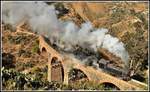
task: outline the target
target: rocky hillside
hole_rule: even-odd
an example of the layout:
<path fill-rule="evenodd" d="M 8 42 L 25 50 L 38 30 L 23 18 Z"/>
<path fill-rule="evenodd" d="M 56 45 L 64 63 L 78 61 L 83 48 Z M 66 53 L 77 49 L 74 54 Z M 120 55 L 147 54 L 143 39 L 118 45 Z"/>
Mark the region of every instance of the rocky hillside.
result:
<path fill-rule="evenodd" d="M 69 19 L 71 18 L 67 15 L 74 16 L 78 16 L 76 20 L 80 21 L 81 22 L 77 22 L 75 21 L 79 26 L 81 23 L 85 21 L 91 21 L 95 27 L 100 28 L 105 28 L 109 29 L 109 33 L 115 37 L 119 38 L 125 45 L 126 48 L 129 53 L 130 57 L 130 61 L 129 66 L 133 72 L 132 76 L 138 76 L 142 77 L 142 76 L 147 79 L 146 74 L 145 76 L 148 66 L 148 3 L 140 2 L 141 3 L 137 2 L 120 2 L 114 3 L 116 2 L 110 3 L 112 2 L 106 3 L 84 3 L 80 2 L 82 3 L 65 3 L 64 5 L 70 12 L 64 16 L 62 16 L 62 19 Z M 71 19 L 74 21 L 74 17 Z"/>
<path fill-rule="evenodd" d="M 99 28 L 105 28 L 109 29 L 109 33 L 117 38 L 124 43 L 127 50 L 130 56 L 130 60 L 129 67 L 132 73 L 132 78 L 145 83 L 148 83 L 148 39 L 148 4 L 142 2 L 140 3 L 136 2 L 132 3 L 126 2 L 114 3 L 116 2 L 110 3 L 112 2 L 106 3 L 78 3 L 72 2 L 74 3 L 46 3 L 50 5 L 52 4 L 56 7 L 54 8 L 60 12 L 57 15 L 58 18 L 63 21 L 70 20 L 74 21 L 79 27 L 82 23 L 86 21 L 91 21 L 94 27 Z M 100 85 L 96 83 L 91 83 L 84 80 L 84 82 L 82 81 L 72 83 L 69 85 L 65 85 L 58 83 L 52 83 L 47 81 L 47 57 L 45 53 L 40 53 L 38 45 L 38 35 L 34 34 L 36 35 L 26 33 L 18 32 L 8 24 L 2 24 L 2 68 L 2 85 L 3 89 L 8 90 L 16 89 L 37 90 L 47 90 L 51 89 L 58 90 L 63 89 L 67 90 L 76 89 L 74 90 L 82 89 L 97 90 L 95 89 L 103 90 L 105 89 L 108 90 L 112 89 L 108 87 L 103 87 L 106 85 Z M 79 72 L 72 71 L 75 72 L 71 76 L 72 80 L 74 80 L 73 76 Z"/>

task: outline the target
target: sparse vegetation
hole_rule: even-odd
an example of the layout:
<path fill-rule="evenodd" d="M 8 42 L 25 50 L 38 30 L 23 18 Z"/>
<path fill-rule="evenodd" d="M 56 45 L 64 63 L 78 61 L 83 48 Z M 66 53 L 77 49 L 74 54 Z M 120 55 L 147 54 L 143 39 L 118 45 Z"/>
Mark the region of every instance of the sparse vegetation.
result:
<path fill-rule="evenodd" d="M 10 31 L 14 32 L 15 31 L 13 27 L 11 26 L 13 25 L 7 24 L 2 24 L 3 31 L 4 30 Z"/>
<path fill-rule="evenodd" d="M 57 83 L 54 83 L 46 81 L 44 81 L 40 80 L 40 78 L 36 76 L 33 77 L 32 75 L 32 78 L 30 74 L 24 74 L 17 72 L 13 69 L 7 69 L 3 68 L 2 71 L 2 80 L 3 82 L 2 86 L 3 84 L 3 89 L 17 90 L 20 89 L 18 90 L 29 89 L 33 90 L 44 89 L 42 90 L 46 89 L 44 90 L 48 89 L 46 90 L 51 89 L 58 89 L 56 88 L 60 86 L 56 86 L 60 84 Z"/>
<path fill-rule="evenodd" d="M 63 3 L 55 3 L 55 8 L 59 13 L 58 14 L 58 18 L 59 18 L 64 15 L 68 13 L 70 11 L 64 7 Z"/>
<path fill-rule="evenodd" d="M 30 57 L 31 56 L 31 52 L 28 52 L 30 51 L 20 49 L 18 53 L 19 58 L 21 56 L 27 58 L 25 57 Z"/>
<path fill-rule="evenodd" d="M 10 43 L 15 44 L 20 44 L 20 43 L 25 41 L 26 37 L 22 35 L 23 36 L 20 35 L 18 36 L 9 36 L 8 39 Z"/>
<path fill-rule="evenodd" d="M 25 65 L 25 67 L 33 67 L 35 65 L 31 62 L 27 62 Z"/>
<path fill-rule="evenodd" d="M 118 7 L 120 8 L 117 7 L 112 10 L 111 18 L 110 18 L 114 24 L 120 22 L 123 18 L 124 20 L 125 15 L 129 13 L 127 13 L 128 11 L 126 9 L 122 8 Z"/>
<path fill-rule="evenodd" d="M 32 53 L 39 53 L 39 44 L 38 40 L 36 40 L 32 48 Z"/>
<path fill-rule="evenodd" d="M 35 74 L 34 76 L 31 74 L 23 74 L 18 72 L 13 69 L 5 69 L 3 66 L 2 71 L 2 78 L 3 84 L 2 82 L 3 88 L 3 89 L 18 90 L 58 90 L 62 89 L 63 90 L 80 90 L 78 89 L 83 90 L 103 90 L 105 89 L 103 84 L 98 84 L 94 82 L 84 81 L 75 82 L 68 85 L 62 84 L 63 83 L 53 82 L 49 82 L 45 80 L 41 80 L 42 77 L 40 73 Z"/>
<path fill-rule="evenodd" d="M 148 53 L 148 49 L 147 45 L 148 47 L 147 40 L 146 42 L 142 35 L 143 33 L 142 29 L 137 29 L 138 33 L 137 31 L 134 35 L 134 33 L 131 34 L 130 32 L 130 34 L 127 32 L 122 39 L 123 39 L 123 40 L 126 45 L 125 45 L 130 55 L 130 59 L 131 61 L 129 66 L 134 70 L 134 74 L 132 75 L 142 75 L 143 71 L 148 68 L 145 67 L 148 66 L 148 61 L 147 63 L 148 59 L 147 57 Z"/>

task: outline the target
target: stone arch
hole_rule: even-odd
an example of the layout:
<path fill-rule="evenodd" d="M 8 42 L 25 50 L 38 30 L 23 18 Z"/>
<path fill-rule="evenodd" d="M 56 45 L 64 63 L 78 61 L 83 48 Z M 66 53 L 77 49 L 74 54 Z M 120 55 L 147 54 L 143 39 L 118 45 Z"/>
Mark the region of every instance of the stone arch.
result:
<path fill-rule="evenodd" d="M 83 67 L 85 66 L 80 65 L 76 64 L 78 65 L 74 65 L 73 68 L 78 69 L 82 71 L 83 71 L 84 75 L 85 73 L 89 81 L 90 79 L 90 81 L 94 79 L 91 77 L 91 75 L 87 69 L 88 68 Z"/>
<path fill-rule="evenodd" d="M 120 88 L 114 84 L 110 82 L 104 82 L 100 84 L 103 84 L 104 88 L 104 90 L 110 90 L 111 87 L 111 90 L 120 90 Z"/>
<path fill-rule="evenodd" d="M 50 73 L 51 77 L 51 81 L 63 82 L 64 80 L 64 69 L 61 61 L 56 57 L 52 57 L 51 61 L 49 62 L 51 66 L 51 75 Z"/>
<path fill-rule="evenodd" d="M 42 52 L 47 52 L 45 47 L 42 47 L 41 52 L 44 53 Z"/>
<path fill-rule="evenodd" d="M 104 80 L 102 80 L 101 79 L 100 84 L 107 85 L 105 86 L 110 85 L 116 88 L 116 90 L 122 90 L 122 88 L 123 87 L 119 86 L 120 85 L 115 82 L 108 81 Z"/>
<path fill-rule="evenodd" d="M 40 51 L 40 54 L 48 59 L 49 58 L 49 54 L 46 48 L 44 47 L 42 47 Z"/>
<path fill-rule="evenodd" d="M 53 57 L 51 61 L 51 65 L 58 63 L 61 63 L 59 62 L 57 57 Z"/>
<path fill-rule="evenodd" d="M 80 69 L 77 68 L 73 68 L 69 70 L 68 75 L 68 79 L 69 77 L 68 82 L 72 82 L 80 80 L 84 80 L 89 81 L 88 77 L 85 72 Z"/>

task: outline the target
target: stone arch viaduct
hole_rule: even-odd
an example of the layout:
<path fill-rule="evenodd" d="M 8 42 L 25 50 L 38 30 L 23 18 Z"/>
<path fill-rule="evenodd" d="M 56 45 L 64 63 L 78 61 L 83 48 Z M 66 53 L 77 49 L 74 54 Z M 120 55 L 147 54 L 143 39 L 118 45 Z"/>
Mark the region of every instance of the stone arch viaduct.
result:
<path fill-rule="evenodd" d="M 74 68 L 83 71 L 88 78 L 89 81 L 94 81 L 100 83 L 111 83 L 118 87 L 121 90 L 139 90 L 139 87 L 136 86 L 127 82 L 127 81 L 122 80 L 108 74 L 102 71 L 94 69 L 94 68 L 89 66 L 85 66 L 84 64 L 79 63 L 80 61 L 67 55 L 61 54 L 59 53 L 55 50 L 46 42 L 44 37 L 43 36 L 39 36 L 39 47 L 41 52 L 44 51 L 48 54 L 48 81 L 57 80 L 55 81 L 60 81 L 66 84 L 68 84 L 69 79 L 68 78 L 68 74 L 70 70 Z M 62 72 L 59 72 L 60 71 Z"/>

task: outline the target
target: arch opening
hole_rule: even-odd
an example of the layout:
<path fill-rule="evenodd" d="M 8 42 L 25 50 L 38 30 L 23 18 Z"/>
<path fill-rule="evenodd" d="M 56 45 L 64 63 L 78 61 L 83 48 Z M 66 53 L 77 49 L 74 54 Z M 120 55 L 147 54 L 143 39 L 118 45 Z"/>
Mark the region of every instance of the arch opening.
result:
<path fill-rule="evenodd" d="M 53 57 L 51 61 L 51 63 L 52 65 L 61 63 L 60 60 L 59 62 L 57 57 Z"/>
<path fill-rule="evenodd" d="M 46 50 L 44 46 L 42 49 L 42 53 L 45 52 L 46 52 Z"/>
<path fill-rule="evenodd" d="M 64 80 L 64 69 L 62 64 L 61 61 L 59 61 L 57 57 L 53 57 L 51 61 L 51 81 L 58 82 L 63 82 Z"/>
<path fill-rule="evenodd" d="M 115 84 L 107 82 L 102 83 L 100 84 L 102 85 L 104 90 L 120 90 L 120 88 L 115 85 Z"/>
<path fill-rule="evenodd" d="M 41 51 L 41 55 L 47 58 L 48 60 L 48 55 L 47 51 L 45 47 L 42 47 Z"/>
<path fill-rule="evenodd" d="M 89 81 L 88 77 L 87 76 L 83 71 L 79 69 L 74 68 L 70 70 L 68 75 L 69 79 L 69 83 L 71 83 L 81 81 Z"/>

